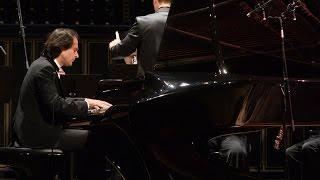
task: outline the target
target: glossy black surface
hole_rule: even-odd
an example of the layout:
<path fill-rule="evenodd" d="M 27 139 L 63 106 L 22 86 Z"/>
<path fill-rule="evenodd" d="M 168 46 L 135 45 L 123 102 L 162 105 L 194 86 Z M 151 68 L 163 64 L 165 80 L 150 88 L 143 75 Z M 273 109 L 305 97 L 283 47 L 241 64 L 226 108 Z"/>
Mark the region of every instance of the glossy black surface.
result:
<path fill-rule="evenodd" d="M 148 73 L 145 82 L 137 81 L 136 88 L 132 89 L 126 88 L 108 91 L 100 95 L 110 98 L 115 103 L 119 102 L 119 91 L 127 96 L 127 104 L 130 104 L 139 110 L 141 109 L 141 114 L 148 114 L 150 111 L 150 116 L 156 116 L 154 110 L 157 110 L 171 119 L 170 113 L 177 114 L 187 120 L 193 121 L 195 116 L 203 116 L 202 120 L 214 126 L 234 126 L 251 125 L 264 126 L 281 125 L 282 121 L 283 103 L 283 95 L 281 89 L 283 82 L 282 78 L 276 77 L 244 76 L 242 75 L 216 75 L 213 73 Z M 320 89 L 320 79 L 299 79 L 295 78 L 290 80 L 294 117 L 297 124 L 302 125 L 309 125 L 318 121 L 320 116 L 318 110 L 320 106 L 320 95 L 317 93 Z M 123 87 L 125 82 L 121 82 Z"/>
<path fill-rule="evenodd" d="M 145 168 L 151 171 L 151 179 L 165 179 L 156 175 L 173 173 L 182 179 L 216 179 L 227 179 L 225 171 L 209 163 L 205 155 L 201 154 L 195 149 L 194 140 L 200 137 L 211 137 L 221 133 L 221 129 L 239 127 L 243 128 L 279 126 L 283 125 L 284 97 L 281 88 L 284 84 L 282 73 L 281 41 L 278 22 L 270 21 L 264 22 L 260 13 L 254 14 L 249 18 L 245 16 L 256 5 L 251 1 L 229 0 L 215 1 L 216 26 L 210 26 L 212 9 L 207 6 L 212 2 L 205 0 L 185 1 L 175 0 L 171 9 L 159 53 L 158 62 L 154 68 L 159 71 L 146 73 L 146 77 L 143 81 L 127 80 L 114 81 L 110 80 L 101 80 L 99 84 L 99 97 L 115 104 L 128 106 L 128 131 L 145 154 L 141 157 L 147 162 Z M 320 11 L 312 11 L 312 2 L 297 11 L 297 21 L 293 22 L 289 18 L 285 21 L 286 49 L 292 102 L 293 118 L 296 125 L 311 126 L 320 125 L 320 57 L 319 53 L 320 41 L 319 23 L 314 23 L 314 17 L 319 17 Z M 217 56 L 213 47 L 221 47 L 221 54 L 225 63 L 227 70 L 224 74 L 218 74 Z M 285 3 L 279 0 L 275 0 L 272 4 L 274 8 L 268 9 L 268 13 L 275 15 L 286 8 Z M 219 45 L 215 44 L 211 37 L 218 38 Z"/>

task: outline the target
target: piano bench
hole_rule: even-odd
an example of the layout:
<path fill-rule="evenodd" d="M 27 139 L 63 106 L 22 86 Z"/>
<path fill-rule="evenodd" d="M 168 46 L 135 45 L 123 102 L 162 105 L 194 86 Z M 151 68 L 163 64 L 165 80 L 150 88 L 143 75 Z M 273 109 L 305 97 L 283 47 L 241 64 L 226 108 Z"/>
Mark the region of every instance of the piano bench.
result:
<path fill-rule="evenodd" d="M 64 168 L 69 168 L 70 166 L 69 162 L 66 162 L 65 158 L 65 154 L 62 150 L 58 149 L 53 149 L 47 148 L 39 149 L 19 147 L 0 147 L 0 164 L 9 168 L 15 171 L 18 175 L 17 174 L 18 179 L 25 179 L 29 180 L 38 179 L 56 179 L 54 180 L 64 179 L 70 175 L 65 173 L 67 172 Z"/>
<path fill-rule="evenodd" d="M 0 164 L 0 179 L 6 179 L 15 180 L 22 179 L 19 176 L 19 172 L 13 168 L 7 165 Z"/>

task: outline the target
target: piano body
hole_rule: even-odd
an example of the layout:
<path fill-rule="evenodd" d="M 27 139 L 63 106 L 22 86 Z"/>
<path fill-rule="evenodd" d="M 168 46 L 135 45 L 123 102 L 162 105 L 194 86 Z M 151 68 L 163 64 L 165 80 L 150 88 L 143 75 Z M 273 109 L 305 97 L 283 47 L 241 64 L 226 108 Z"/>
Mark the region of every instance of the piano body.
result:
<path fill-rule="evenodd" d="M 216 136 L 220 129 L 233 129 L 260 128 L 283 125 L 284 97 L 281 88 L 284 84 L 282 72 L 283 66 L 279 22 L 275 20 L 262 21 L 262 16 L 260 12 L 254 13 L 249 19 L 246 15 L 254 6 L 256 2 L 237 0 L 223 0 L 215 1 L 213 7 L 211 1 L 205 0 L 193 0 L 189 1 L 173 0 L 159 52 L 157 63 L 153 72 L 147 72 L 144 80 L 122 80 L 102 79 L 99 83 L 97 97 L 112 102 L 116 106 L 109 112 L 107 120 L 95 124 L 103 124 L 116 123 L 126 135 L 137 156 L 141 161 L 141 172 L 136 172 L 140 179 L 167 179 L 171 176 L 181 179 L 222 179 L 226 177 L 224 170 L 209 163 L 206 156 L 198 152 L 193 143 L 200 136 Z M 311 126 L 320 124 L 320 27 L 320 12 L 314 8 L 312 12 L 308 9 L 312 5 L 304 3 L 296 12 L 297 20 L 293 21 L 288 18 L 284 21 L 286 51 L 292 102 L 293 118 L 297 126 Z M 275 0 L 269 5 L 274 7 L 267 11 L 272 15 L 280 14 L 286 7 L 285 1 Z M 120 111 L 123 116 L 116 116 Z M 287 125 L 291 125 L 291 121 L 287 121 Z"/>

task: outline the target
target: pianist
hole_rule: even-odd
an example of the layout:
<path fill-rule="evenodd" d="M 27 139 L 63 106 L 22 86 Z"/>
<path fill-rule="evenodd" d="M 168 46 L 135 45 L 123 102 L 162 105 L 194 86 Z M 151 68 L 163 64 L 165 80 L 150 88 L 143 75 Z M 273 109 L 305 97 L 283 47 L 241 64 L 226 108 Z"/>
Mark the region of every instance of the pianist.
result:
<path fill-rule="evenodd" d="M 67 129 L 63 128 L 65 124 L 75 118 L 86 118 L 90 110 L 95 109 L 100 110 L 96 112 L 106 111 L 112 105 L 107 102 L 88 98 L 68 98 L 63 96 L 60 81 L 59 83 L 60 76 L 59 71 L 64 66 L 72 66 L 72 63 L 79 57 L 78 50 L 78 34 L 73 30 L 65 28 L 60 28 L 54 30 L 47 38 L 42 55 L 32 63 L 25 76 L 21 86 L 19 99 L 16 111 L 13 119 L 14 137 L 15 143 L 25 147 L 40 148 L 58 148 L 64 150 L 76 150 L 85 148 L 91 133 L 86 130 L 74 129 Z"/>
<path fill-rule="evenodd" d="M 171 0 L 153 0 L 153 4 L 155 13 L 144 16 L 137 17 L 135 23 L 126 36 L 122 41 L 118 38 L 110 42 L 109 45 L 111 55 L 115 57 L 120 56 L 126 57 L 133 53 L 137 48 L 137 60 L 139 67 L 142 67 L 138 73 L 138 77 L 140 74 L 143 78 L 144 71 L 152 71 L 155 63 L 163 33 L 169 10 L 171 4 Z"/>

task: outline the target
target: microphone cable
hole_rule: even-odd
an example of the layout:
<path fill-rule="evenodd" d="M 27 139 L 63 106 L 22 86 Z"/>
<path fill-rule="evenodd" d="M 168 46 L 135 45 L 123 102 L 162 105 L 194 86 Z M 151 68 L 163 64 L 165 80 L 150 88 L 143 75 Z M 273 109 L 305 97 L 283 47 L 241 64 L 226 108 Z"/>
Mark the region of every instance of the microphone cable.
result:
<path fill-rule="evenodd" d="M 50 165 L 51 166 L 50 169 L 50 173 L 52 176 L 53 180 L 59 180 L 57 176 L 55 175 L 54 174 L 54 148 L 55 148 L 53 143 L 51 147 L 50 162 L 51 162 Z M 54 128 L 55 123 L 53 122 L 55 122 L 54 118 L 55 120 L 55 109 L 54 105 L 55 103 L 53 100 L 52 105 L 52 115 L 51 124 Z M 58 76 L 57 72 L 54 70 L 52 74 L 52 80 L 55 86 L 56 75 L 57 76 Z"/>

